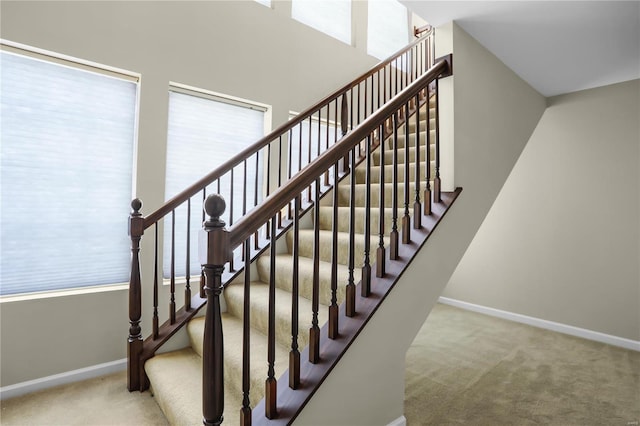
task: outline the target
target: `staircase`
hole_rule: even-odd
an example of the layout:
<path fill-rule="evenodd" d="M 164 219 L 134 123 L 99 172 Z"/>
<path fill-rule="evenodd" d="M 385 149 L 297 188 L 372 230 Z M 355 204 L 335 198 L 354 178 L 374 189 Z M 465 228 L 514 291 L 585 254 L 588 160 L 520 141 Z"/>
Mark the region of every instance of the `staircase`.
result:
<path fill-rule="evenodd" d="M 308 110 L 191 187 L 147 217 L 142 217 L 140 200 L 134 200 L 130 224 L 132 243 L 132 276 L 130 287 L 129 390 L 144 390 L 149 386 L 171 424 L 190 425 L 204 424 L 235 423 L 291 423 L 397 281 L 410 256 L 398 257 L 400 245 L 413 242 L 413 252 L 419 249 L 458 194 L 440 194 L 437 118 L 437 79 L 450 73 L 451 58 L 433 64 L 431 39 L 427 35 L 365 75 Z M 207 218 L 200 240 L 201 276 L 199 294 L 192 296 L 188 269 L 185 279 L 185 306 L 176 311 L 175 293 L 176 277 L 171 277 L 169 319 L 160 327 L 158 309 L 158 222 L 186 202 L 187 206 L 204 199 Z M 328 140 L 311 140 L 299 151 L 308 150 L 308 164 L 291 171 L 291 161 L 268 162 L 266 175 L 271 177 L 270 167 L 277 167 L 278 183 L 267 181 L 266 199 L 259 203 L 256 189 L 254 209 L 243 207 L 243 215 L 237 222 L 229 212 L 224 224 L 225 204 L 219 196 L 206 193 L 220 191 L 220 179 L 239 164 L 258 163 L 260 154 L 272 159 L 283 152 L 283 139 L 292 143 L 292 126 L 328 124 L 332 120 L 344 136 L 331 146 Z M 142 342 L 140 241 L 144 230 L 155 227 L 152 334 Z M 176 351 L 155 353 L 185 324 L 191 346 Z M 317 145 L 317 158 L 311 162 L 311 149 Z M 207 316 L 196 316 L 207 302 Z"/>

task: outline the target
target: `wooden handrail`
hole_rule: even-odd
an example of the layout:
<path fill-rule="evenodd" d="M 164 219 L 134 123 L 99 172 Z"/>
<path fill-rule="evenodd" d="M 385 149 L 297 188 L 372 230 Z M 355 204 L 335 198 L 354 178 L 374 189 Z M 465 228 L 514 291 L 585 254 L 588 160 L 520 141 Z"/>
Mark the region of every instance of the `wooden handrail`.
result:
<path fill-rule="evenodd" d="M 407 87 L 348 133 L 337 143 L 332 146 L 309 164 L 285 184 L 263 200 L 259 207 L 250 211 L 237 222 L 229 228 L 230 250 L 238 246 L 293 199 L 310 185 L 327 170 L 347 154 L 402 106 L 414 98 L 417 93 L 438 77 L 451 72 L 451 55 L 440 59 L 422 76 Z"/>
<path fill-rule="evenodd" d="M 166 202 L 156 210 L 144 218 L 143 226 L 145 230 L 200 191 L 205 187 L 224 175 L 247 158 L 283 135 L 313 114 L 367 79 L 372 75 L 390 64 L 396 59 L 424 40 L 430 34 L 426 34 L 398 52 L 383 60 L 361 76 L 327 96 L 302 112 L 250 146 L 246 148 L 214 170 Z"/>
<path fill-rule="evenodd" d="M 431 32 L 433 28 L 430 24 L 426 24 L 426 25 L 419 27 L 414 26 L 414 36 L 418 38 L 420 38 L 422 33 L 427 32 Z"/>

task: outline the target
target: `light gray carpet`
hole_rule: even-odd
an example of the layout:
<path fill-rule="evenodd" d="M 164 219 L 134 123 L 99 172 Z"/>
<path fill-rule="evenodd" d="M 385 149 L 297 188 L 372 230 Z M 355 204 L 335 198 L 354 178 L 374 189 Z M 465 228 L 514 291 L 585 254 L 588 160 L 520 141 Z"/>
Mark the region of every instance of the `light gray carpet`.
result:
<path fill-rule="evenodd" d="M 421 330 L 407 354 L 405 414 L 409 425 L 440 425 L 461 424 L 484 425 L 526 425 L 541 424 L 564 425 L 637 425 L 640 418 L 640 353 L 610 346 L 462 310 L 446 305 L 437 305 Z"/>
<path fill-rule="evenodd" d="M 409 426 L 466 424 L 475 425 L 632 425 L 640 419 L 640 353 L 609 346 L 481 315 L 444 305 L 437 305 L 407 354 L 405 414 Z M 127 392 L 126 377 L 123 372 L 87 381 L 68 385 L 1 402 L 0 424 L 9 425 L 166 425 L 166 420 L 150 393 Z"/>

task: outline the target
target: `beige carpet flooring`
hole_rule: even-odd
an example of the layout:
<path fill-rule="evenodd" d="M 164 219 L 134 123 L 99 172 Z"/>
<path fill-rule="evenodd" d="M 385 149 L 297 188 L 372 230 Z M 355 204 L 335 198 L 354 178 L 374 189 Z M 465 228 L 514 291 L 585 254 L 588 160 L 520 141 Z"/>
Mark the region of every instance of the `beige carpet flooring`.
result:
<path fill-rule="evenodd" d="M 438 304 L 407 354 L 405 413 L 408 425 L 531 425 L 536 424 L 563 425 L 636 425 L 640 417 L 640 353 L 613 347 L 502 320 Z M 0 425 L 166 425 L 167 421 L 149 393 L 129 393 L 126 389 L 126 376 L 124 372 L 55 388 L 1 402 Z"/>
<path fill-rule="evenodd" d="M 565 425 L 637 425 L 640 418 L 640 353 L 544 330 L 458 309 L 447 305 L 437 305 L 408 351 L 406 361 L 405 415 L 408 425 L 532 425 L 536 424 Z"/>

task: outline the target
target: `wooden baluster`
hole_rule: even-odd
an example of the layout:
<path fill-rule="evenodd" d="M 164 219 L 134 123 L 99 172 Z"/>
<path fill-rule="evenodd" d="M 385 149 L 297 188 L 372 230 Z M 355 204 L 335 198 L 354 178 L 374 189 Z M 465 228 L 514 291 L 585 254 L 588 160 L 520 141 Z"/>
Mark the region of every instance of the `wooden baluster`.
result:
<path fill-rule="evenodd" d="M 260 151 L 257 151 L 255 155 L 256 156 L 255 169 L 254 190 L 255 188 L 254 195 L 254 202 L 253 207 L 258 206 L 258 199 L 259 187 L 258 189 L 259 181 L 259 157 Z M 254 235 L 254 249 L 257 250 L 259 249 L 259 233 L 257 229 Z M 268 188 L 269 172 L 269 168 L 267 165 L 267 186 Z M 268 146 L 270 150 L 270 143 Z M 270 164 L 270 161 L 267 163 Z M 267 231 L 268 233 L 268 226 Z"/>
<path fill-rule="evenodd" d="M 222 282 L 221 278 L 225 264 L 232 256 L 229 244 L 229 235 L 220 216 L 224 213 L 226 205 L 223 197 L 216 193 L 208 196 L 203 206 L 209 218 L 204 224 L 203 229 L 200 234 L 199 245 L 200 260 L 205 276 L 205 291 L 207 298 L 203 344 L 203 425 L 219 425 L 223 422 L 224 400 L 224 375 L 223 362 L 224 358 L 223 341 L 223 332 L 220 305 L 220 296 L 222 289 Z"/>
<path fill-rule="evenodd" d="M 364 94 L 363 105 L 364 117 L 362 118 L 367 118 L 368 116 L 368 109 L 367 111 L 368 103 L 368 81 L 369 77 L 367 77 L 364 81 Z"/>
<path fill-rule="evenodd" d="M 441 195 L 440 166 L 440 160 L 439 137 L 439 81 L 437 78 L 435 81 L 435 147 L 435 167 L 434 190 L 434 202 L 441 202 Z"/>
<path fill-rule="evenodd" d="M 326 134 L 325 149 L 326 151 L 329 147 L 330 131 L 330 104 L 328 104 L 327 106 L 326 115 L 325 132 Z M 324 185 L 329 187 L 330 183 L 330 175 L 329 170 L 328 168 L 324 175 Z"/>
<path fill-rule="evenodd" d="M 355 200 L 356 196 L 355 189 L 355 167 L 356 163 L 355 156 L 355 148 L 350 151 L 351 159 L 351 168 L 353 171 L 350 175 L 350 200 L 349 223 L 349 231 L 348 278 L 348 283 L 346 287 L 346 293 L 345 312 L 346 316 L 351 317 L 355 316 L 356 312 L 355 295 L 354 269 L 355 249 Z"/>
<path fill-rule="evenodd" d="M 384 243 L 385 227 L 385 163 L 384 158 L 385 148 L 384 135 L 385 124 L 381 124 L 379 131 L 380 137 L 380 142 L 378 146 L 380 152 L 379 156 L 380 160 L 379 169 L 379 182 L 380 180 L 379 189 L 379 243 L 376 255 L 376 277 L 383 277 L 385 274 L 385 259 L 386 251 Z"/>
<path fill-rule="evenodd" d="M 365 187 L 365 198 L 364 221 L 365 228 L 364 231 L 364 258 L 362 270 L 361 289 L 361 297 L 368 297 L 371 292 L 371 270 L 369 253 L 370 253 L 371 228 L 370 224 L 371 220 L 371 151 L 372 138 L 370 133 L 366 140 L 366 151 L 365 155 L 366 157 L 365 164 L 366 168 Z"/>
<path fill-rule="evenodd" d="M 332 246 L 331 269 L 331 300 L 329 308 L 328 335 L 329 339 L 336 339 L 339 334 L 338 320 L 339 308 L 337 301 L 338 259 L 338 205 L 338 164 L 334 163 L 334 177 L 332 197 L 333 210 L 332 223 Z"/>
<path fill-rule="evenodd" d="M 244 255 L 244 290 L 243 313 L 243 332 L 242 355 L 242 390 L 243 396 L 242 401 L 242 405 L 240 409 L 240 424 L 249 426 L 252 422 L 252 411 L 250 405 L 250 333 L 251 329 L 250 316 L 251 305 L 250 301 L 251 273 L 250 238 L 247 238 L 244 245 L 245 254 Z"/>
<path fill-rule="evenodd" d="M 234 195 L 233 197 L 234 191 L 234 168 L 231 168 L 230 173 L 230 188 L 229 197 L 230 201 L 229 216 L 229 226 L 233 226 L 234 204 Z M 235 270 L 234 263 L 234 259 L 235 255 L 232 255 L 229 264 L 229 270 L 233 273 Z"/>
<path fill-rule="evenodd" d="M 382 87 L 383 91 L 382 104 L 386 104 L 387 100 L 387 66 L 384 66 L 382 70 L 383 72 L 383 82 Z"/>
<path fill-rule="evenodd" d="M 430 178 L 431 180 L 431 169 L 430 165 L 431 157 L 430 151 L 431 141 L 430 108 L 429 103 L 428 88 L 426 88 L 427 94 L 425 103 L 426 107 L 426 138 L 425 145 L 426 143 L 425 152 L 425 189 L 423 198 L 424 200 L 424 215 L 427 216 L 431 214 L 431 208 L 432 204 Z"/>
<path fill-rule="evenodd" d="M 267 178 L 266 187 L 266 196 L 268 197 L 271 191 L 270 188 L 270 168 L 272 160 L 271 151 L 271 147 L 272 141 L 267 146 L 267 163 L 266 180 Z M 268 241 L 270 238 L 270 224 L 268 221 L 266 224 L 266 230 L 265 237 Z M 257 178 L 258 172 L 258 168 L 256 168 L 256 195 L 258 190 L 258 183 Z M 256 251 L 258 248 L 257 243 L 258 236 L 256 232 Z M 280 212 L 278 212 L 278 221 L 281 221 L 280 217 Z M 255 205 L 257 205 L 257 197 L 256 201 Z"/>
<path fill-rule="evenodd" d="M 141 296 L 141 281 L 139 257 L 140 245 L 140 241 L 144 231 L 144 219 L 139 211 L 142 207 L 142 202 L 138 199 L 134 199 L 131 203 L 132 211 L 129 221 L 129 235 L 131 238 L 131 250 L 132 256 L 129 289 L 129 320 L 130 324 L 127 349 L 128 353 L 127 357 L 128 365 L 128 379 L 127 387 L 129 391 L 140 390 L 142 387 L 142 378 L 144 374 L 140 360 L 142 348 L 142 339 L 140 323 L 142 303 Z"/>
<path fill-rule="evenodd" d="M 282 134 L 279 138 L 278 161 L 278 189 L 281 185 L 282 171 Z M 282 211 L 281 209 L 278 213 L 278 227 L 281 228 L 282 226 Z"/>
<path fill-rule="evenodd" d="M 421 225 L 422 209 L 420 195 L 420 124 L 419 95 L 416 95 L 415 100 L 416 107 L 415 116 L 416 125 L 415 128 L 415 151 L 416 155 L 415 162 L 415 189 L 415 196 L 413 210 L 414 222 L 413 220 L 414 229 L 419 229 L 423 226 Z"/>
<path fill-rule="evenodd" d="M 175 210 L 173 210 L 171 214 L 171 240 L 170 275 L 170 301 L 169 308 L 170 320 L 170 324 L 174 324 L 176 319 L 175 287 Z"/>
<path fill-rule="evenodd" d="M 191 298 L 190 275 L 190 227 L 191 205 L 191 201 L 190 197 L 187 201 L 187 224 L 186 247 L 186 260 L 185 283 L 185 293 L 184 295 L 185 299 L 184 306 L 186 311 L 191 311 Z"/>
<path fill-rule="evenodd" d="M 242 216 L 246 216 L 247 206 L 247 162 L 246 158 L 243 162 L 243 174 L 242 197 Z M 243 247 L 241 255 L 243 261 L 245 260 L 245 256 L 244 243 L 243 241 Z"/>
<path fill-rule="evenodd" d="M 404 107 L 405 113 L 405 120 L 404 127 L 405 131 L 404 154 L 404 214 L 402 220 L 402 244 L 408 244 L 411 240 L 411 234 L 410 236 L 411 229 L 409 209 L 410 191 L 410 145 L 409 136 L 410 138 L 409 125 L 409 107 L 406 103 Z"/>
<path fill-rule="evenodd" d="M 288 178 L 290 181 L 292 174 L 292 162 L 293 158 L 292 147 L 293 143 L 292 138 L 293 134 L 292 133 L 292 129 L 289 129 L 288 136 Z M 288 218 L 290 220 L 292 219 L 292 215 L 291 202 L 289 202 L 287 206 Z"/>
<path fill-rule="evenodd" d="M 318 321 L 319 299 L 319 263 L 320 259 L 319 234 L 320 229 L 319 210 L 320 202 L 319 177 L 315 182 L 314 229 L 313 265 L 312 303 L 312 325 L 309 334 L 309 362 L 315 364 L 320 361 L 320 353 L 319 349 L 320 343 L 320 330 Z"/>
<path fill-rule="evenodd" d="M 311 164 L 312 156 L 312 124 L 313 113 L 309 117 L 309 127 L 308 131 L 309 135 L 308 140 L 308 159 L 307 166 L 310 162 Z M 307 189 L 307 199 L 311 202 L 312 195 L 311 190 L 311 184 Z M 302 167 L 299 168 L 302 169 Z"/>
<path fill-rule="evenodd" d="M 397 199 L 398 198 L 397 191 L 398 187 L 397 162 L 398 128 L 398 117 L 397 112 L 393 114 L 393 127 L 392 150 L 392 226 L 392 230 L 390 234 L 390 260 L 398 260 L 398 241 L 397 218 L 397 210 L 398 206 Z"/>
<path fill-rule="evenodd" d="M 348 110 L 347 97 L 346 92 L 342 95 L 341 112 L 341 128 L 342 136 L 346 135 L 348 128 Z M 349 172 L 348 158 L 348 154 L 346 154 L 343 159 L 343 172 Z"/>
<path fill-rule="evenodd" d="M 204 272 L 201 267 L 200 280 L 200 295 L 199 293 L 200 298 L 204 298 L 206 297 L 205 290 L 205 279 Z M 203 195 L 202 204 L 204 207 L 204 203 L 206 199 L 206 186 L 203 190 Z M 204 223 L 206 218 L 206 215 L 204 209 L 202 211 L 202 218 L 201 222 Z M 218 189 L 218 193 L 220 192 L 219 187 L 220 189 L 220 181 L 218 178 L 217 183 Z"/>
<path fill-rule="evenodd" d="M 292 321 L 291 330 L 292 338 L 291 349 L 289 357 L 289 385 L 291 389 L 298 389 L 300 382 L 300 355 L 298 341 L 299 319 L 299 212 L 301 208 L 300 203 L 300 195 L 295 198 L 294 206 L 293 235 L 293 245 L 292 256 L 293 260 L 292 277 Z"/>
<path fill-rule="evenodd" d="M 276 234 L 275 230 L 276 216 L 272 216 L 272 223 L 271 237 L 272 243 L 270 247 L 270 272 L 268 302 L 268 350 L 267 359 L 268 367 L 267 378 L 265 384 L 265 416 L 269 419 L 275 419 L 277 416 L 277 380 L 275 377 L 275 371 L 274 367 L 275 361 L 276 329 L 275 318 L 276 302 L 275 298 L 276 290 L 276 244 L 273 243 L 276 241 Z"/>
<path fill-rule="evenodd" d="M 158 287 L 159 283 L 158 264 L 158 222 L 156 222 L 154 226 L 155 239 L 154 244 L 154 279 L 153 284 L 154 288 L 153 293 L 153 306 L 152 329 L 152 335 L 154 340 L 158 338 L 159 334 L 159 328 L 158 305 Z"/>

